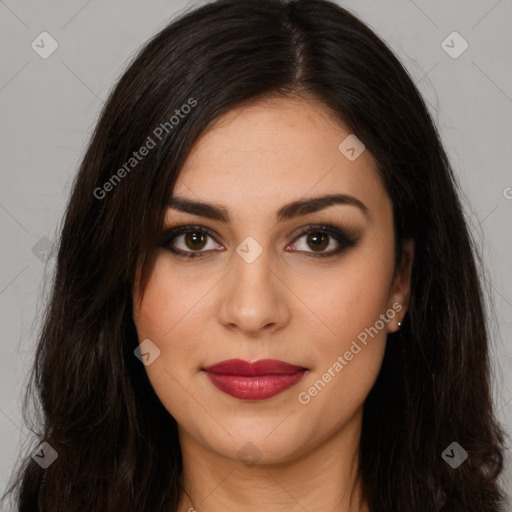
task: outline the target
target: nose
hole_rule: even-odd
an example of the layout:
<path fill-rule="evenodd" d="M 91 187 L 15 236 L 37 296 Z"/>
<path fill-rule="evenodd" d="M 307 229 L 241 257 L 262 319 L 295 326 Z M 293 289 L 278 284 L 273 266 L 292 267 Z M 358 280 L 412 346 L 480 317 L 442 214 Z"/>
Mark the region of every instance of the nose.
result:
<path fill-rule="evenodd" d="M 246 336 L 251 337 L 258 337 L 275 332 L 285 327 L 290 320 L 289 294 L 281 276 L 275 268 L 271 268 L 271 263 L 268 257 L 268 250 L 264 250 L 256 260 L 249 263 L 236 253 L 233 258 L 233 267 L 226 277 L 224 284 L 219 291 L 221 294 L 220 323 L 231 331 L 238 330 Z"/>

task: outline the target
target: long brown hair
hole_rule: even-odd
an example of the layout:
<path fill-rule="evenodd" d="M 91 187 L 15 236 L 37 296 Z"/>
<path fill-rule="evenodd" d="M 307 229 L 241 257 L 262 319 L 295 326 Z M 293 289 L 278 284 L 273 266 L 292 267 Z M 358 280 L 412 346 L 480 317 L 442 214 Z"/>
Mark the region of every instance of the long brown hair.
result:
<path fill-rule="evenodd" d="M 497 512 L 506 499 L 497 482 L 502 469 L 504 434 L 496 420 L 490 393 L 489 340 L 479 260 L 461 206 L 458 187 L 435 125 L 416 87 L 395 55 L 369 28 L 348 11 L 328 0 L 220 0 L 182 14 L 143 47 L 108 97 L 76 178 L 63 222 L 52 291 L 39 337 L 36 356 L 26 399 L 33 395 L 41 406 L 42 419 L 35 435 L 58 452 L 58 459 L 45 470 L 26 454 L 6 495 L 15 492 L 20 511 L 175 511 L 183 488 L 181 455 L 175 421 L 158 399 L 139 360 L 133 355 L 138 342 L 132 318 L 132 293 L 138 268 L 142 284 L 146 283 L 154 261 L 166 206 L 183 162 L 197 138 L 214 120 L 234 107 L 266 97 L 295 94 L 318 99 L 343 121 L 377 159 L 379 170 L 393 204 L 397 265 L 404 238 L 415 239 L 410 306 L 399 333 L 390 334 L 381 371 L 364 405 L 359 475 L 364 495 L 372 511 Z M 468 458 L 454 469 L 441 456 L 454 440 L 468 452 Z"/>

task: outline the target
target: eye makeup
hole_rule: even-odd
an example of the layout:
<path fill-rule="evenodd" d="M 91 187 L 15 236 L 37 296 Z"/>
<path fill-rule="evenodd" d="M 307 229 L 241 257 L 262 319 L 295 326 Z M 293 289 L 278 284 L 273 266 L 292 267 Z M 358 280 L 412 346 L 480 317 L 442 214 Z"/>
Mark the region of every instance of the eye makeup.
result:
<path fill-rule="evenodd" d="M 313 258 L 323 258 L 337 255 L 356 245 L 359 238 L 351 234 L 347 230 L 328 223 L 317 223 L 303 227 L 286 248 L 294 247 L 290 252 L 297 252 Z M 225 250 L 218 240 L 218 235 L 212 230 L 204 226 L 191 224 L 174 227 L 166 230 L 161 236 L 159 245 L 169 251 L 174 255 L 181 258 L 202 258 L 209 255 L 213 252 L 220 252 Z M 297 242 L 305 237 L 307 244 L 313 242 L 316 248 L 320 248 L 321 252 L 296 249 Z M 208 245 L 208 239 L 212 240 L 213 249 L 202 250 Z M 327 247 L 336 246 L 325 252 L 325 243 L 327 239 Z M 194 248 L 187 244 L 202 246 Z M 181 249 L 177 246 L 180 241 Z"/>

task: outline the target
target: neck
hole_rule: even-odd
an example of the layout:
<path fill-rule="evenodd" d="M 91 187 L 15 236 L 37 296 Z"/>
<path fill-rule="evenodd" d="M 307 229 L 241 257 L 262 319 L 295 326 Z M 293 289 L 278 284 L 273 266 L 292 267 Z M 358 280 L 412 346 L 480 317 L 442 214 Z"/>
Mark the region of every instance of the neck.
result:
<path fill-rule="evenodd" d="M 206 448 L 180 427 L 180 443 L 183 459 L 185 489 L 177 512 L 232 512 L 242 510 L 273 512 L 303 512 L 307 510 L 321 510 L 327 512 L 369 512 L 367 505 L 362 497 L 360 485 L 356 483 L 362 415 L 362 408 L 338 431 L 325 441 L 299 456 L 272 464 L 259 464 L 247 465 L 240 461 L 227 458 Z"/>

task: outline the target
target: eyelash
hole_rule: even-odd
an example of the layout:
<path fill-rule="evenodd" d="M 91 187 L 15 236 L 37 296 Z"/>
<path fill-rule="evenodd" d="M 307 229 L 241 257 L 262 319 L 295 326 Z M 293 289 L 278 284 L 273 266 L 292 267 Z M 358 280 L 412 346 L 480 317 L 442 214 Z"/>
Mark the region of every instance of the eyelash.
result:
<path fill-rule="evenodd" d="M 305 252 L 309 257 L 318 258 L 334 256 L 349 248 L 354 247 L 358 240 L 350 237 L 341 230 L 332 225 L 324 224 L 314 224 L 303 230 L 298 234 L 292 243 L 312 232 L 318 232 L 326 234 L 335 239 L 339 245 L 336 249 L 323 253 Z M 172 247 L 171 242 L 180 235 L 191 232 L 202 233 L 208 235 L 216 241 L 216 235 L 209 229 L 203 226 L 191 225 L 186 225 L 169 230 L 162 235 L 162 239 L 160 245 L 178 256 L 191 259 L 204 257 L 205 251 L 184 251 Z"/>

